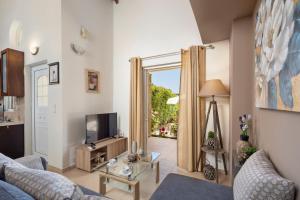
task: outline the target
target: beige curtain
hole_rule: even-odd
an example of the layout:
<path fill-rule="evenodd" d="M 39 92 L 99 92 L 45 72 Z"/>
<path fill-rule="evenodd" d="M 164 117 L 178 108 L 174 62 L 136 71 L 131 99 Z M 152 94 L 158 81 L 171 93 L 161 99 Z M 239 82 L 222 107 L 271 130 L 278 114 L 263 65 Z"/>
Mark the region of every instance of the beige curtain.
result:
<path fill-rule="evenodd" d="M 131 90 L 130 101 L 130 116 L 129 145 L 128 150 L 129 148 L 129 152 L 131 152 L 131 146 L 133 141 L 137 141 L 137 149 L 141 148 L 144 150 L 144 116 L 144 108 L 143 79 L 143 75 L 142 62 L 140 58 L 131 58 L 130 63 L 131 61 L 131 85 L 130 92 Z"/>
<path fill-rule="evenodd" d="M 186 51 L 182 50 L 182 64 L 181 75 L 180 98 L 179 123 L 178 132 L 178 166 L 189 171 L 198 171 L 197 166 L 197 162 L 200 152 L 202 131 L 204 126 L 205 118 L 205 100 L 199 98 L 198 95 L 200 89 L 204 83 L 206 78 L 206 49 L 202 47 L 198 46 L 193 46 Z"/>

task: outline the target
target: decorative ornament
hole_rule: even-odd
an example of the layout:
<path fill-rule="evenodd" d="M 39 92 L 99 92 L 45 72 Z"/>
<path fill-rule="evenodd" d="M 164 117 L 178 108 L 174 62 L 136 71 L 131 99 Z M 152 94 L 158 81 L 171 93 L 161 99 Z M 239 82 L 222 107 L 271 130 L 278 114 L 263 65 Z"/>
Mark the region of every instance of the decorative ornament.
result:
<path fill-rule="evenodd" d="M 215 180 L 216 176 L 216 172 L 215 168 L 211 165 L 210 164 L 206 164 L 204 167 L 203 171 L 204 173 L 204 177 L 209 180 Z"/>

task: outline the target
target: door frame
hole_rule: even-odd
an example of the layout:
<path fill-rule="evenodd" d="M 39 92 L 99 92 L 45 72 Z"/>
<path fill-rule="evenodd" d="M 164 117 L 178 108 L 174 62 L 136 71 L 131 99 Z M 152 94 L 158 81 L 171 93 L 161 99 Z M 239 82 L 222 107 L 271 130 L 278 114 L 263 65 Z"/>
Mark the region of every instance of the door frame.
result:
<path fill-rule="evenodd" d="M 47 159 L 48 155 L 44 155 L 37 152 L 36 151 L 36 143 L 35 138 L 36 140 L 35 133 L 35 78 L 34 74 L 36 71 L 45 70 L 49 70 L 49 67 L 47 63 L 43 63 L 43 64 L 37 66 L 31 67 L 30 72 L 31 70 L 31 113 L 32 111 L 31 119 L 32 125 L 32 135 L 31 133 L 32 144 L 31 149 L 32 147 L 32 153 L 36 155 L 38 155 Z M 47 141 L 48 143 L 48 138 Z"/>
<path fill-rule="evenodd" d="M 153 83 L 152 82 L 152 76 L 150 76 L 151 71 L 152 72 L 159 71 L 164 71 L 176 69 L 181 69 L 181 64 L 179 64 L 174 65 L 165 65 L 149 67 L 143 67 L 144 88 L 143 89 L 145 103 L 144 106 L 144 124 L 145 122 L 144 130 L 145 138 L 144 136 L 145 144 L 145 151 L 148 151 L 148 137 L 150 137 L 151 133 L 149 136 L 149 131 L 151 131 L 151 126 L 152 116 L 149 112 L 149 103 L 153 103 L 151 101 L 151 94 L 149 94 L 149 84 Z M 178 154 L 178 139 L 177 141 L 177 156 Z"/>

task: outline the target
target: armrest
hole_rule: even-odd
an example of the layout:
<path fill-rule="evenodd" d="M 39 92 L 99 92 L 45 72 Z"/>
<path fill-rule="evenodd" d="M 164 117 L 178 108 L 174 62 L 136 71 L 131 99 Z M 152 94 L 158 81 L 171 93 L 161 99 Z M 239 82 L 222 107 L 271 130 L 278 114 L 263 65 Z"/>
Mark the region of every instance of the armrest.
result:
<path fill-rule="evenodd" d="M 27 156 L 20 158 L 16 159 L 15 161 L 29 168 L 33 169 L 46 170 L 47 168 L 47 161 L 43 158 L 39 156 L 35 155 L 30 155 L 32 156 Z"/>

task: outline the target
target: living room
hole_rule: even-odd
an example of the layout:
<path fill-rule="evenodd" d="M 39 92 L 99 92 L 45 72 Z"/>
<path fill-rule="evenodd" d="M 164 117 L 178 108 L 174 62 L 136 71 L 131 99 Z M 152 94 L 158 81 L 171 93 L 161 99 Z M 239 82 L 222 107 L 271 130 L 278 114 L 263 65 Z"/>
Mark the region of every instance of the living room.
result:
<path fill-rule="evenodd" d="M 51 176 L 43 184 L 66 180 L 72 189 L 79 184 L 83 193 L 102 199 L 183 199 L 206 199 L 259 199 L 261 194 L 266 199 L 300 199 L 296 192 L 300 183 L 298 170 L 300 166 L 297 156 L 299 96 L 297 92 L 298 72 L 295 62 L 297 49 L 296 40 L 298 28 L 297 23 L 299 2 L 290 0 L 227 1 L 183 0 L 87 0 L 0 0 L 0 24 L 2 28 L 0 35 L 1 65 L 1 104 L 3 108 L 1 121 L 0 152 L 31 168 L 36 165 L 42 175 L 50 171 L 58 175 L 57 180 Z M 146 106 L 151 102 L 145 92 L 144 83 L 139 82 L 151 71 L 156 71 L 163 68 L 168 69 L 181 68 L 178 120 L 178 136 L 173 149 L 166 144 L 149 148 L 149 120 L 154 112 Z M 249 146 L 240 149 L 259 155 L 264 150 L 275 169 L 277 177 L 289 184 L 284 188 L 285 196 L 273 191 L 263 194 L 253 191 L 241 180 L 242 172 L 256 168 L 247 167 L 254 158 L 240 162 L 237 148 L 240 144 Z M 113 133 L 96 137 L 92 142 L 88 140 L 94 133 L 88 130 L 91 124 L 104 124 L 100 117 L 108 117 L 114 125 Z M 0 173 L 2 165 L 10 175 L 20 173 L 0 156 Z M 43 192 L 28 191 L 18 184 L 16 188 L 24 191 L 35 199 L 45 199 Z M 113 171 L 109 172 L 110 165 L 115 169 L 128 172 L 130 179 L 118 178 Z M 167 160 L 171 150 L 176 151 L 177 165 L 171 167 Z M 17 64 L 12 64 L 10 55 L 15 55 L 22 60 Z M 206 144 L 221 146 L 206 151 L 202 151 Z M 248 136 L 249 141 L 239 141 L 243 134 Z M 222 88 L 207 84 L 210 80 L 214 80 L 213 84 L 220 84 Z M 4 78 L 4 65 L 7 69 L 7 75 L 14 78 Z M 198 68 L 184 71 L 186 65 Z M 0 199 L 9 199 L 5 195 L 0 192 Z M 269 78 L 266 85 L 264 78 L 267 72 Z M 49 193 L 63 194 L 64 193 L 56 190 Z M 31 164 L 26 159 L 22 156 L 30 156 Z M 14 132 L 17 138 L 7 137 Z M 236 192 L 241 188 L 249 193 Z M 29 173 L 28 169 L 22 169 L 21 173 Z M 80 199 L 72 195 L 64 198 Z M 15 182 L 5 176 L 7 182 Z M 211 94 L 213 88 L 217 94 Z M 49 199 L 60 199 L 53 196 Z M 117 138 L 104 139 L 113 136 Z"/>

